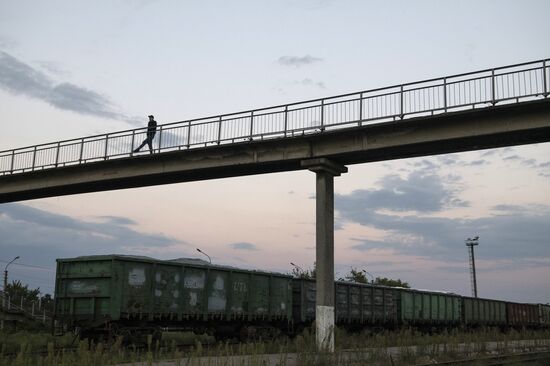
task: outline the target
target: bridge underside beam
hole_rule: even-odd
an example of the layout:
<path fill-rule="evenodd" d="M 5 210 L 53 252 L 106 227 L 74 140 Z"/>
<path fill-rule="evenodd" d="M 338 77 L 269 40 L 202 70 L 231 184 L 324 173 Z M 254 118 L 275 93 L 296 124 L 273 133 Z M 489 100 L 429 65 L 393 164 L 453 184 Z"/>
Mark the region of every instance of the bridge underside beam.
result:
<path fill-rule="evenodd" d="M 287 138 L 270 139 L 163 153 L 131 158 L 123 158 L 11 175 L 0 176 L 0 203 L 64 195 L 230 177 L 286 171 L 302 170 L 301 160 L 317 158 L 326 158 L 343 165 L 484 149 L 550 141 L 550 99 L 480 109 L 468 110 L 442 115 L 427 116 L 344 129 L 332 130 Z"/>

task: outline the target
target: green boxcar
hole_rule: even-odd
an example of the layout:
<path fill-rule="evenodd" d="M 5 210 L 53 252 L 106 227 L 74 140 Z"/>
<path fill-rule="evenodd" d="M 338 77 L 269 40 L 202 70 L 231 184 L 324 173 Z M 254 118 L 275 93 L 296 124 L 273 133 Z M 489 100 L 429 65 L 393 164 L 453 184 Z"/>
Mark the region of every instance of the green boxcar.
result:
<path fill-rule="evenodd" d="M 506 325 L 506 306 L 505 302 L 496 300 L 483 299 L 467 297 L 463 297 L 463 303 L 464 323 L 467 325 L 487 325 L 502 326 Z"/>
<path fill-rule="evenodd" d="M 393 324 L 397 323 L 397 312 L 398 302 L 397 292 L 392 288 L 387 287 L 337 281 L 335 284 L 335 319 L 336 323 L 342 325 L 346 324 L 350 325 L 369 324 Z M 309 323 L 315 320 L 316 282 L 313 280 L 293 279 L 293 311 L 295 323 Z"/>
<path fill-rule="evenodd" d="M 540 304 L 538 305 L 539 309 L 539 321 L 541 326 L 544 327 L 550 327 L 550 305 L 546 304 Z"/>
<path fill-rule="evenodd" d="M 459 295 L 436 292 L 399 288 L 397 290 L 400 296 L 399 307 L 399 322 L 406 324 L 423 324 L 442 325 L 459 323 L 461 320 L 461 298 Z"/>
<path fill-rule="evenodd" d="M 111 255 L 109 256 L 91 256 L 57 260 L 56 289 L 55 298 L 56 304 L 55 317 L 66 324 L 78 326 L 98 326 L 110 321 L 139 319 L 149 321 L 162 320 L 166 321 L 183 322 L 188 319 L 201 320 L 215 319 L 226 320 L 281 320 L 292 321 L 292 298 L 291 277 L 286 275 L 209 265 L 196 260 L 185 260 L 163 261 L 145 257 Z"/>

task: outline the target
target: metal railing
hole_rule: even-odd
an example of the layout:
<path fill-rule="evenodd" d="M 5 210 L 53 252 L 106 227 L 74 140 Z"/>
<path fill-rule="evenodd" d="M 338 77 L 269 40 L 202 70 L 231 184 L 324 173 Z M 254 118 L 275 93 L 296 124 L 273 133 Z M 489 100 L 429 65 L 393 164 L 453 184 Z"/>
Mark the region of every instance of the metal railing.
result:
<path fill-rule="evenodd" d="M 15 312 L 20 313 L 30 319 L 41 321 L 44 323 L 48 320 L 50 320 L 52 316 L 40 302 L 31 301 L 30 303 L 26 303 L 23 298 L 19 298 L 19 304 L 16 304 L 10 296 L 6 294 L 2 291 L 0 291 L 0 310 L 11 312 Z"/>
<path fill-rule="evenodd" d="M 547 98 L 550 93 L 550 59 L 531 62 L 432 79 L 308 101 L 159 125 L 153 144 L 155 153 L 267 139 L 290 137 L 338 129 L 477 108 L 488 108 L 505 103 L 517 103 L 538 98 Z M 132 152 L 146 137 L 147 127 L 8 150 L 0 152 L 0 176 L 18 173 L 86 163 L 96 161 L 136 156 L 148 153 L 147 149 L 139 153 Z"/>

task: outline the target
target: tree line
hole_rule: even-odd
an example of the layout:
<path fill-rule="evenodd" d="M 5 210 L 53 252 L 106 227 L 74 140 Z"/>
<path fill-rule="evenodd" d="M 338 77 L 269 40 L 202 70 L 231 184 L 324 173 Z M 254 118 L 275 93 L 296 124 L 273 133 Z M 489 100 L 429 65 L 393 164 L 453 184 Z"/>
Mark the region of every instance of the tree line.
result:
<path fill-rule="evenodd" d="M 402 279 L 392 279 L 384 277 L 379 277 L 373 278 L 373 281 L 369 281 L 366 271 L 362 270 L 352 267 L 349 272 L 343 277 L 338 278 L 338 281 L 342 281 L 358 283 L 379 285 L 384 286 L 395 287 L 410 288 L 409 283 L 401 280 Z M 296 278 L 306 279 L 310 279 L 314 280 L 316 277 L 316 266 L 315 262 L 313 268 L 303 270 L 300 268 L 294 266 L 293 270 L 288 274 Z"/>

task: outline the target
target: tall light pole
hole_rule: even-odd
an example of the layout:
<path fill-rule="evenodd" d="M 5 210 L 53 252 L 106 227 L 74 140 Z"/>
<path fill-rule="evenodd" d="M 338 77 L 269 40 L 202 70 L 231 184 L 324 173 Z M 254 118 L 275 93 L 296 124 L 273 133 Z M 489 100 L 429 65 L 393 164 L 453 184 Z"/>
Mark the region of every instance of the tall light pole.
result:
<path fill-rule="evenodd" d="M 373 275 L 368 272 L 367 271 L 363 269 L 362 272 L 364 272 L 364 273 L 369 275 L 372 279 L 372 283 L 374 284 L 374 279 Z"/>
<path fill-rule="evenodd" d="M 209 255 L 202 251 L 198 248 L 196 248 L 196 250 L 206 256 L 209 260 L 210 265 L 212 264 L 211 259 Z"/>
<path fill-rule="evenodd" d="M 4 274 L 4 282 L 3 280 L 4 286 L 4 293 L 6 293 L 8 282 L 8 266 L 16 260 L 20 258 L 21 257 L 17 256 L 9 262 L 5 267 Z"/>
<path fill-rule="evenodd" d="M 472 294 L 473 297 L 477 298 L 477 287 L 476 274 L 475 265 L 474 246 L 480 245 L 478 244 L 479 236 L 477 236 L 473 238 L 467 238 L 465 242 L 467 247 L 469 248 L 470 271 L 471 282 Z"/>
<path fill-rule="evenodd" d="M 300 266 L 297 265 L 292 262 L 289 263 L 296 268 L 298 272 L 296 272 L 300 275 L 305 272 L 303 270 Z"/>

